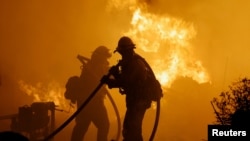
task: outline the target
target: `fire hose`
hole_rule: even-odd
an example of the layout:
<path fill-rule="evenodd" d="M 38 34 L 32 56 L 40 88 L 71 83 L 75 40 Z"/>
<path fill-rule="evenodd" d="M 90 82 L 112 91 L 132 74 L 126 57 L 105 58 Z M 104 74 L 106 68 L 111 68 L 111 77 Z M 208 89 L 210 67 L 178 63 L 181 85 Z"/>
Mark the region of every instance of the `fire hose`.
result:
<path fill-rule="evenodd" d="M 45 138 L 43 141 L 49 141 L 51 139 L 63 129 L 79 114 L 84 107 L 88 104 L 98 91 L 103 85 L 105 83 L 101 82 L 94 90 L 86 100 L 75 112 L 76 113 L 73 113 L 71 117 L 70 117 L 58 128 Z M 149 141 L 153 141 L 158 125 L 160 114 L 160 100 L 157 101 L 157 105 L 156 116 L 154 125 Z M 118 133 L 116 141 L 118 141 L 120 136 L 120 131 L 119 134 Z M 110 76 L 111 75 L 109 72 L 107 76 Z M 120 129 L 121 128 L 117 129 L 120 130 Z"/>
<path fill-rule="evenodd" d="M 81 104 L 79 108 L 78 106 L 78 108 L 64 123 L 58 128 L 45 138 L 43 141 L 48 141 L 61 131 L 63 129 L 78 115 L 87 104 L 88 104 L 98 91 L 104 84 L 103 82 L 100 82 L 98 85 L 92 92 L 86 100 L 87 101 L 83 101 L 85 102 Z M 109 76 L 112 74 L 108 73 L 107 76 Z"/>
<path fill-rule="evenodd" d="M 117 118 L 117 121 L 118 125 L 117 123 L 118 127 L 117 126 L 118 129 L 116 139 L 115 141 L 119 141 L 120 136 L 121 132 L 121 122 L 119 112 L 117 107 L 110 93 L 107 91 L 107 95 L 110 100 L 110 101 L 114 108 Z"/>
<path fill-rule="evenodd" d="M 157 130 L 159 121 L 160 113 L 160 99 L 156 101 L 156 113 L 154 125 L 153 129 L 151 133 L 151 135 L 149 141 L 153 141 L 154 138 Z M 116 141 L 118 141 L 120 136 L 121 130 L 121 124 L 119 113 L 114 101 L 113 100 L 111 95 L 108 91 L 109 90 L 105 90 L 107 91 L 107 96 L 108 96 L 112 104 L 117 115 L 118 123 L 118 131 Z M 78 55 L 77 57 L 81 62 L 84 66 L 85 65 L 87 64 L 83 61 L 85 60 L 86 61 L 90 61 L 90 59 L 81 55 Z"/>
<path fill-rule="evenodd" d="M 159 121 L 160 113 L 160 99 L 156 101 L 156 112 L 154 126 L 150 136 L 149 141 L 153 141 L 154 138 L 157 130 Z M 117 107 L 116 107 L 114 102 L 109 92 L 106 90 L 108 95 L 106 96 L 108 96 L 110 100 L 113 105 L 114 108 L 117 115 L 118 123 L 118 132 L 116 141 L 118 141 L 121 131 L 120 132 L 121 128 L 121 125 L 119 113 Z M 86 57 L 79 55 L 77 57 L 81 62 L 81 63 L 85 65 L 84 59 L 86 61 L 87 61 L 91 60 L 90 59 Z"/>
<path fill-rule="evenodd" d="M 159 121 L 160 113 L 160 99 L 156 101 L 156 107 L 157 105 L 156 112 L 156 113 L 154 125 L 151 135 L 149 139 L 149 141 L 153 141 L 157 130 Z"/>
<path fill-rule="evenodd" d="M 49 141 L 51 139 L 63 129 L 80 113 L 83 109 L 92 99 L 96 94 L 98 91 L 104 84 L 102 81 L 94 90 L 84 102 L 84 104 L 83 102 L 74 113 L 59 127 L 44 139 L 43 141 Z M 118 141 L 120 137 L 121 129 L 121 124 L 120 117 L 117 106 L 116 105 L 110 93 L 106 90 L 108 98 L 110 99 L 110 101 L 114 108 L 115 112 L 117 116 L 118 126 L 118 132 L 116 137 L 116 141 Z M 82 59 L 89 61 L 89 59 L 79 55 L 77 57 L 84 65 L 84 61 Z M 107 75 L 109 77 L 111 75 L 110 71 Z"/>
<path fill-rule="evenodd" d="M 83 109 L 92 99 L 98 91 L 104 84 L 104 82 L 100 82 L 97 86 L 92 92 L 89 96 L 84 103 L 81 104 L 78 108 L 63 124 L 55 130 L 42 141 L 48 141 L 56 135 L 70 123 Z M 153 141 L 155 135 L 158 127 L 158 125 L 160 114 L 160 100 L 157 100 L 157 106 L 155 120 L 154 126 L 150 137 L 149 141 Z M 121 130 L 120 118 L 117 118 L 118 122 L 118 132 L 117 136 L 116 141 L 118 141 L 120 136 L 120 128 Z M 112 104 L 114 105 L 114 102 L 110 94 L 108 92 L 108 97 L 109 97 Z M 118 110 L 116 106 L 114 106 L 115 111 L 118 116 Z M 110 71 L 106 76 L 107 78 L 111 76 L 111 75 Z M 79 55 L 78 56 L 79 58 Z"/>
<path fill-rule="evenodd" d="M 118 141 L 120 137 L 121 131 L 121 122 L 119 112 L 117 107 L 109 91 L 105 88 L 105 90 L 110 101 L 114 109 L 117 119 L 117 124 L 118 128 L 117 126 L 118 129 L 116 139 L 115 141 Z M 90 61 L 90 59 L 81 55 L 77 55 L 77 59 L 81 62 L 83 66 L 87 64 L 86 62 Z M 85 69 L 90 73 L 97 79 L 97 76 L 90 70 L 86 67 Z"/>

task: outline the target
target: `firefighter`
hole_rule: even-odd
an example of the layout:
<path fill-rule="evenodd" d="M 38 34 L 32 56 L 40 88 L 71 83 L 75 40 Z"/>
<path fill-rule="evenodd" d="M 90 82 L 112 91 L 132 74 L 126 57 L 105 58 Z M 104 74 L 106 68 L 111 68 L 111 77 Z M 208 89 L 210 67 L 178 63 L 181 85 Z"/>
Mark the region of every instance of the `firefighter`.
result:
<path fill-rule="evenodd" d="M 123 137 L 123 141 L 143 141 L 142 132 L 142 124 L 145 113 L 147 109 L 151 107 L 152 100 L 145 96 L 143 84 L 147 78 L 148 72 L 149 74 L 149 69 L 145 63 L 140 56 L 134 50 L 136 47 L 132 40 L 128 36 L 124 36 L 119 39 L 117 49 L 113 52 L 117 52 L 121 55 L 122 59 L 119 61 L 118 66 L 111 67 L 110 72 L 113 77 L 104 76 L 101 80 L 104 83 L 108 84 L 108 88 L 119 88 L 120 93 L 126 95 L 126 108 L 127 108 L 124 119 L 122 133 Z"/>
<path fill-rule="evenodd" d="M 86 132 L 87 132 L 88 128 L 91 123 L 93 123 L 97 129 L 97 141 L 107 141 L 108 139 L 109 126 L 110 126 L 107 112 L 106 108 L 104 104 L 104 100 L 107 93 L 107 92 L 104 85 L 98 92 L 95 96 L 89 103 L 79 114 L 76 118 L 75 121 L 76 123 L 73 129 L 72 135 L 71 137 L 71 141 L 82 141 Z M 81 76 L 80 74 L 81 89 L 80 93 L 76 99 L 77 105 L 78 107 L 82 104 L 95 88 L 99 83 L 102 76 L 107 73 L 109 68 L 109 64 L 108 60 L 111 56 L 111 53 L 110 53 L 108 48 L 104 46 L 100 46 L 96 48 L 92 54 L 90 59 L 87 63 L 82 69 Z"/>

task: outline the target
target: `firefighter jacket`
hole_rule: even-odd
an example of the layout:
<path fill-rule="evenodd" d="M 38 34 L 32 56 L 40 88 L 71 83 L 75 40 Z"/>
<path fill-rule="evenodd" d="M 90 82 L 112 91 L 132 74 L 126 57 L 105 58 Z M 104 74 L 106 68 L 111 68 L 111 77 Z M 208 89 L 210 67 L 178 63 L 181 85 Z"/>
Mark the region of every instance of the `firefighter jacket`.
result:
<path fill-rule="evenodd" d="M 126 95 L 126 106 L 128 107 L 133 106 L 134 103 L 138 103 L 140 101 L 147 101 L 147 107 L 148 105 L 151 101 L 150 99 L 146 99 L 143 92 L 144 87 L 143 86 L 149 72 L 148 68 L 147 67 L 139 55 L 135 53 L 130 59 L 126 60 L 122 60 L 119 62 L 120 66 L 120 71 L 119 75 L 116 74 L 115 78 L 113 81 L 111 80 L 107 83 L 109 87 L 110 88 L 114 87 L 118 87 L 119 88 L 121 93 Z"/>

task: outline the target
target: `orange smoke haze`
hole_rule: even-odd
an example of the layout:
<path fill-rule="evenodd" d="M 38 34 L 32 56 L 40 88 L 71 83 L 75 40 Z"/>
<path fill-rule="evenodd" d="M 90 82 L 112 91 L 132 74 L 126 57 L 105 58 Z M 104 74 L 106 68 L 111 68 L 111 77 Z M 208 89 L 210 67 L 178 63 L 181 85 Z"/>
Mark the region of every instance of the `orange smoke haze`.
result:
<path fill-rule="evenodd" d="M 250 32 L 250 19 L 248 15 L 250 2 L 246 0 L 239 2 L 220 0 L 207 0 L 203 1 L 195 0 L 186 1 L 182 0 L 130 0 L 126 1 L 118 0 L 100 0 L 96 2 L 90 0 L 69 2 L 65 0 L 56 1 L 42 0 L 30 1 L 9 0 L 0 2 L 0 75 L 1 79 L 0 94 L 0 115 L 17 113 L 18 106 L 28 105 L 35 101 L 55 101 L 64 111 L 69 108 L 69 102 L 63 98 L 64 87 L 68 78 L 73 75 L 79 75 L 81 63 L 75 58 L 79 54 L 89 57 L 94 49 L 100 45 L 105 45 L 112 51 L 116 48 L 117 42 L 122 35 L 129 35 L 136 44 L 136 52 L 142 55 L 151 65 L 164 88 L 164 97 L 162 101 L 161 116 L 155 140 L 190 141 L 196 141 L 207 138 L 207 125 L 216 120 L 210 102 L 214 96 L 218 96 L 221 91 L 227 88 L 228 84 L 242 76 L 249 76 L 250 69 L 247 62 L 250 58 L 248 54 L 249 43 L 248 39 Z M 145 115 L 143 133 L 146 141 L 152 129 L 156 109 L 152 108 Z M 117 90 L 110 90 L 123 118 L 125 110 L 124 96 L 119 95 Z M 116 120 L 112 107 L 107 98 L 106 102 L 111 122 L 110 137 L 114 137 L 116 133 Z M 69 139 L 74 121 L 67 128 L 57 135 L 56 139 Z M 73 111 L 69 113 L 61 112 L 56 113 L 56 124 L 59 125 L 71 115 Z M 9 129 L 9 121 L 0 120 L 0 130 Z M 96 131 L 95 127 L 90 127 L 87 139 L 93 140 Z M 114 53 L 110 61 L 110 65 L 115 65 L 120 56 Z"/>

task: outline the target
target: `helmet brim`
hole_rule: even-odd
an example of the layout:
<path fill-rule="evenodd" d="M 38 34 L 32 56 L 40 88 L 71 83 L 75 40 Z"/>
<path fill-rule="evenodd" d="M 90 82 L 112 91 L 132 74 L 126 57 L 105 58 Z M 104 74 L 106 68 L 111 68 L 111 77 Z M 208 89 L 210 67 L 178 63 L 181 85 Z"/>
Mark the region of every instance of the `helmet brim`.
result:
<path fill-rule="evenodd" d="M 115 53 L 121 51 L 130 50 L 131 49 L 135 49 L 135 47 L 136 49 L 135 44 L 130 44 L 132 45 L 127 46 L 127 48 L 124 48 L 119 46 L 112 52 Z"/>

